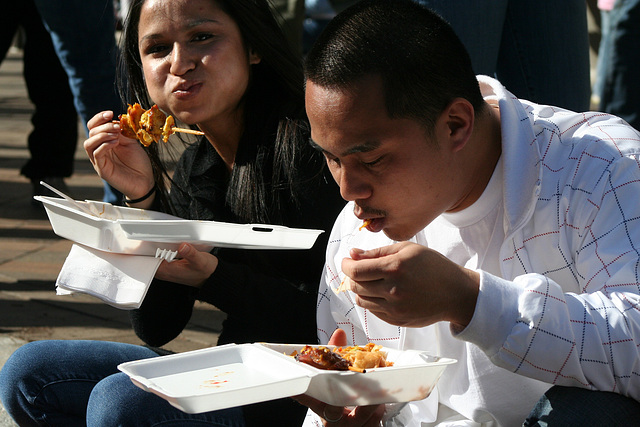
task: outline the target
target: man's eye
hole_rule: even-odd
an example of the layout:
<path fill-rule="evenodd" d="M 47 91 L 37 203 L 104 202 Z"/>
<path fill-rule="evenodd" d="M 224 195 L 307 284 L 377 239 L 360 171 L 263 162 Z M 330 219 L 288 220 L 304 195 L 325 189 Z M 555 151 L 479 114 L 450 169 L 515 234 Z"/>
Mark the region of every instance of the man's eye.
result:
<path fill-rule="evenodd" d="M 362 163 L 367 167 L 373 167 L 377 165 L 382 159 L 382 157 L 380 157 L 372 161 L 364 162 Z"/>
<path fill-rule="evenodd" d="M 329 165 L 333 165 L 338 166 L 340 165 L 340 161 L 339 159 L 334 157 L 330 157 L 325 155 L 326 160 Z"/>

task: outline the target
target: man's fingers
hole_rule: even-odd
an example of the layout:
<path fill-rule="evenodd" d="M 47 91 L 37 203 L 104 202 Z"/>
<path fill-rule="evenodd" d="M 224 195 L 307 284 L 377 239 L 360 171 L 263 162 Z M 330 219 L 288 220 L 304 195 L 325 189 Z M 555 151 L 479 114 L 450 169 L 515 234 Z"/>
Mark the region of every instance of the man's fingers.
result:
<path fill-rule="evenodd" d="M 377 248 L 368 250 L 364 250 L 357 248 L 352 248 L 350 251 L 350 255 L 352 259 L 357 260 L 371 259 L 378 258 L 394 254 L 398 252 L 402 247 L 406 245 L 405 241 L 404 242 L 398 243 Z"/>

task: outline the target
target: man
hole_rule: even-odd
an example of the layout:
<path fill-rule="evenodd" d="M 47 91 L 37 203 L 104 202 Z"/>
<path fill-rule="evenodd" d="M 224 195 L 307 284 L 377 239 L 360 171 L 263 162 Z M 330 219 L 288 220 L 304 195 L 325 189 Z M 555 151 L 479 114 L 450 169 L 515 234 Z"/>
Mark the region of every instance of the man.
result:
<path fill-rule="evenodd" d="M 354 344 L 373 342 L 389 347 L 421 349 L 459 361 L 446 369 L 435 390 L 424 401 L 410 402 L 397 415 L 387 414 L 395 425 L 418 426 L 442 425 L 497 426 L 534 425 L 542 415 L 547 425 L 628 425 L 640 415 L 639 347 L 640 337 L 640 135 L 619 119 L 600 113 L 577 113 L 516 99 L 499 82 L 485 76 L 474 76 L 467 53 L 449 26 L 436 15 L 410 1 L 364 0 L 334 18 L 308 55 L 306 66 L 306 100 L 313 144 L 322 152 L 348 204 L 335 223 L 327 250 L 326 268 L 318 299 L 318 330 L 321 343 Z M 331 425 L 378 425 L 384 407 L 336 408 L 304 396 L 297 398 Z M 337 292 L 343 282 L 351 289 L 346 292 Z"/>

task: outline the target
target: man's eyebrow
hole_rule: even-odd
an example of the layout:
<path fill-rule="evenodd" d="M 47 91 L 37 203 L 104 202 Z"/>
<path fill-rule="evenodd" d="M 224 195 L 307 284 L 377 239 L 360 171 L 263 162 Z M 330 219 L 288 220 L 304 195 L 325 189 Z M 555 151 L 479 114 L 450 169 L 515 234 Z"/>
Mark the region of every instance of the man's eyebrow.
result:
<path fill-rule="evenodd" d="M 326 150 L 325 150 L 321 147 L 310 137 L 309 139 L 309 143 L 311 146 L 313 148 L 318 151 L 322 153 L 326 153 Z"/>
<path fill-rule="evenodd" d="M 364 153 L 372 151 L 376 149 L 381 145 L 379 141 L 368 141 L 368 142 L 350 147 L 344 152 L 340 153 L 340 158 L 351 154 L 360 153 Z M 327 151 L 320 146 L 311 138 L 309 138 L 309 142 L 312 147 L 322 153 L 327 153 L 332 154 Z"/>

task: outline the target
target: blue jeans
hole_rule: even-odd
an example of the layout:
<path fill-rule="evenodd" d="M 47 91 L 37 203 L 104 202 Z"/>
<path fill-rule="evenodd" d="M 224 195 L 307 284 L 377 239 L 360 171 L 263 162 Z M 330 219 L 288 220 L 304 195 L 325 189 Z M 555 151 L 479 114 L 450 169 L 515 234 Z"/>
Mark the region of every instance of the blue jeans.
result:
<path fill-rule="evenodd" d="M 116 87 L 117 61 L 117 48 L 115 40 L 115 17 L 112 0 L 34 0 L 44 23 L 50 34 L 57 54 L 68 76 L 71 89 L 74 96 L 75 107 L 83 122 L 88 136 L 87 121 L 100 111 L 111 110 L 116 114 L 124 109 Z M 121 205 L 121 194 L 105 183 L 103 201 Z"/>
<path fill-rule="evenodd" d="M 599 49 L 597 67 L 597 80 L 593 91 L 600 97 L 600 110 L 619 116 L 640 131 L 640 78 L 638 71 L 640 64 L 640 0 L 616 0 L 612 11 L 601 11 L 601 19 L 602 36 Z"/>
<path fill-rule="evenodd" d="M 554 105 L 576 111 L 587 111 L 590 105 L 590 73 L 586 2 L 582 0 L 541 0 L 533 1 L 511 0 L 416 0 L 439 14 L 448 21 L 469 52 L 475 73 L 496 77 L 510 91 L 518 97 L 542 104 Z"/>
<path fill-rule="evenodd" d="M 594 391 L 578 388 L 554 386 L 546 392 L 524 423 L 522 427 L 573 427 L 596 426 L 600 427 L 609 426 L 613 427 L 637 425 L 640 419 L 640 403 L 630 398 L 612 392 Z"/>
<path fill-rule="evenodd" d="M 155 352 L 145 347 L 127 344 L 99 341 L 37 341 L 26 344 L 15 351 L 0 372 L 0 398 L 6 410 L 20 426 L 50 425 L 55 426 L 171 426 L 186 425 L 238 427 L 245 426 L 242 409 L 236 408 L 200 414 L 187 414 L 173 407 L 162 398 L 136 387 L 127 375 L 118 371 L 117 367 L 120 363 L 158 356 Z"/>

